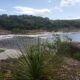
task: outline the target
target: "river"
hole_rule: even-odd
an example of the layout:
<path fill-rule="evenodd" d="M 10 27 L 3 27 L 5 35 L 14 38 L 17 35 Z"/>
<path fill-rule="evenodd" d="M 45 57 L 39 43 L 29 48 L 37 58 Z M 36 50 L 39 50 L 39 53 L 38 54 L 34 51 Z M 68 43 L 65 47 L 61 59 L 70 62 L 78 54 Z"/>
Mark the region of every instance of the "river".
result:
<path fill-rule="evenodd" d="M 60 40 L 65 40 L 69 39 L 73 42 L 80 42 L 80 32 L 68 32 L 70 33 L 64 32 L 66 33 L 62 32 L 55 32 L 57 33 L 49 32 L 44 32 L 44 33 L 33 35 L 16 35 L 12 34 L 6 35 L 0 35 L 0 48 L 4 48 L 5 50 L 5 52 L 0 53 L 0 59 L 4 59 L 8 58 L 8 56 L 12 57 L 16 57 L 16 55 L 20 54 L 18 53 L 22 54 L 19 52 L 19 49 L 22 49 L 27 48 L 27 49 L 31 47 L 33 45 L 38 44 L 38 42 L 41 43 L 43 43 L 47 41 L 52 42 L 55 40 L 55 36 L 58 36 L 62 39 Z"/>

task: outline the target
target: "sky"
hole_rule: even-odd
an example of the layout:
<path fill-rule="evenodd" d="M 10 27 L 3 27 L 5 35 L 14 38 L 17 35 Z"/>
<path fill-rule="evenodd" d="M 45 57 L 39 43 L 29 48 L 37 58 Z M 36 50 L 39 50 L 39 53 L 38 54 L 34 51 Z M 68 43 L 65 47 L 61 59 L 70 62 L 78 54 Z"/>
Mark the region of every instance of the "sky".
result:
<path fill-rule="evenodd" d="M 80 0 L 0 0 L 0 14 L 16 15 L 21 15 L 23 14 L 32 15 L 36 16 L 47 17 L 54 20 L 57 19 L 80 19 Z"/>

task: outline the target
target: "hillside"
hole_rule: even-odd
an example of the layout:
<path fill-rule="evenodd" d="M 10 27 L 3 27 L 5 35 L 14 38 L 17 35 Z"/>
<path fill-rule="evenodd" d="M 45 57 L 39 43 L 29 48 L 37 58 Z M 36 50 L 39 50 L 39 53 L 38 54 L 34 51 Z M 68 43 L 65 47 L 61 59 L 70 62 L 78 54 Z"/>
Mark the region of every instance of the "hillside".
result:
<path fill-rule="evenodd" d="M 26 32 L 26 30 L 40 30 L 55 31 L 75 31 L 80 29 L 80 20 L 79 19 L 77 20 L 50 20 L 49 18 L 35 17 L 37 16 L 27 15 L 9 15 L 3 14 L 5 15 L 0 15 L 0 30 L 7 30 L 11 32 L 17 32 L 15 33 L 20 32 Z"/>

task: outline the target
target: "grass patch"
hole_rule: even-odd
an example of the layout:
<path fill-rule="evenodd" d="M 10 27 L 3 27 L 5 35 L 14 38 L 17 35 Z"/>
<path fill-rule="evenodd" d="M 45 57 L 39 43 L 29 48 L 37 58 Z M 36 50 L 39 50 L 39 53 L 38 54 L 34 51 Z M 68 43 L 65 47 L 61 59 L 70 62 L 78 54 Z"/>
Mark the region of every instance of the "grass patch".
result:
<path fill-rule="evenodd" d="M 0 48 L 0 53 L 6 51 L 4 49 Z"/>
<path fill-rule="evenodd" d="M 22 53 L 22 57 L 21 57 L 16 61 L 17 63 L 13 66 L 14 68 L 15 69 L 11 72 L 13 72 L 13 76 L 14 80 L 67 80 L 67 76 L 66 75 L 66 79 L 64 79 L 65 77 L 60 76 L 62 75 L 61 72 L 61 66 L 62 66 L 64 62 L 63 61 L 63 57 L 56 55 L 54 55 L 54 53 L 48 46 L 43 46 L 37 47 L 39 46 L 35 46 L 31 48 L 29 52 L 30 53 Z"/>

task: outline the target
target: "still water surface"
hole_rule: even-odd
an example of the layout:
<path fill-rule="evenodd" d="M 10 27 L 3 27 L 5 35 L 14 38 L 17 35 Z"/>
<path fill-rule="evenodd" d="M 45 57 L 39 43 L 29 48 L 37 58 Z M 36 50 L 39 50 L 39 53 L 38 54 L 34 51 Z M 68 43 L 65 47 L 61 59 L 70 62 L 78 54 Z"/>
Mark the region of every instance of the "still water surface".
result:
<path fill-rule="evenodd" d="M 45 32 L 45 33 L 34 35 L 11 35 L 13 34 L 7 35 L 0 35 L 0 48 L 5 48 L 5 52 L 1 53 L 0 54 L 0 60 L 3 59 L 5 59 L 9 57 L 7 56 L 14 57 L 15 57 L 20 54 L 19 53 L 18 50 L 19 52 L 19 48 L 24 49 L 25 46 L 27 49 L 31 47 L 31 45 L 34 45 L 38 43 L 38 41 L 43 42 L 50 41 L 48 42 L 53 42 L 55 40 L 55 36 L 59 36 L 61 39 L 62 40 L 66 40 L 67 38 L 72 40 L 74 42 L 80 42 L 80 32 L 74 32 L 64 33 L 60 32 L 56 33 Z"/>

